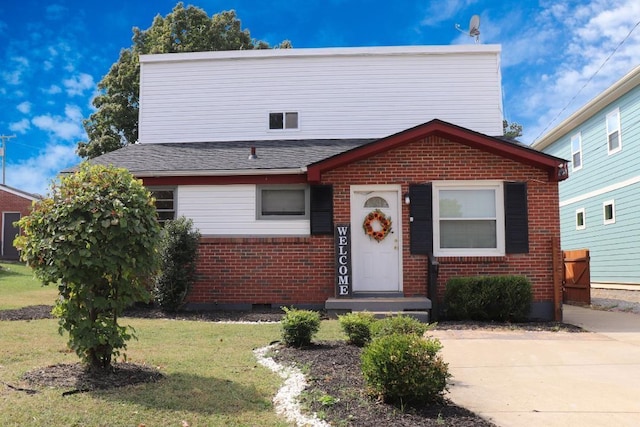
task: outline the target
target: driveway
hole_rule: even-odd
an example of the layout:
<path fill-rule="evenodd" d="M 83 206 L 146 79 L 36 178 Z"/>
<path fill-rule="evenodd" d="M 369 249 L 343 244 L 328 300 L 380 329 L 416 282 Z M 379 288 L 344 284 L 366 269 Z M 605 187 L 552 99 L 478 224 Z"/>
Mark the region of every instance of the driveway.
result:
<path fill-rule="evenodd" d="M 564 322 L 581 326 L 591 332 L 579 333 L 557 332 L 448 330 L 431 332 L 445 345 L 442 352 L 453 377 L 448 396 L 456 403 L 465 407 L 501 426 L 640 426 L 640 314 L 601 311 L 564 305 Z"/>

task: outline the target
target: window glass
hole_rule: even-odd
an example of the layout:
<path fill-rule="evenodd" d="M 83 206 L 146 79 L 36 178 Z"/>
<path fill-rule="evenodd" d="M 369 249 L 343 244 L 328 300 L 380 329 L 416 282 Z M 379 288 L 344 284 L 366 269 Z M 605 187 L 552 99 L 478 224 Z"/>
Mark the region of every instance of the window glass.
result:
<path fill-rule="evenodd" d="M 283 113 L 270 113 L 269 116 L 269 129 L 283 129 L 284 125 L 282 124 L 284 123 L 283 118 Z"/>
<path fill-rule="evenodd" d="M 585 220 L 585 211 L 584 209 L 580 209 L 576 211 L 576 229 L 581 230 L 579 229 L 583 229 L 586 227 Z"/>
<path fill-rule="evenodd" d="M 604 224 L 608 224 L 615 223 L 615 212 L 614 201 L 608 201 L 603 204 L 603 208 Z"/>
<path fill-rule="evenodd" d="M 150 189 L 152 195 L 155 199 L 155 204 L 157 212 L 158 217 L 158 221 L 163 224 L 168 220 L 174 220 L 176 215 L 175 202 L 174 197 L 176 192 L 172 189 Z"/>
<path fill-rule="evenodd" d="M 296 112 L 287 112 L 285 115 L 286 120 L 285 121 L 285 128 L 288 129 L 297 129 L 298 127 L 298 113 Z"/>
<path fill-rule="evenodd" d="M 388 208 L 389 206 L 388 202 L 383 198 L 381 197 L 376 196 L 368 199 L 366 201 L 364 205 L 365 208 Z"/>
<path fill-rule="evenodd" d="M 261 188 L 260 211 L 261 216 L 306 216 L 306 193 L 304 188 L 290 189 L 269 189 Z"/>
<path fill-rule="evenodd" d="M 608 142 L 608 150 L 610 154 L 619 151 L 621 148 L 620 125 L 619 120 L 619 111 L 615 110 L 607 115 L 606 122 Z"/>
<path fill-rule="evenodd" d="M 575 170 L 582 168 L 582 154 L 581 139 L 581 135 L 582 134 L 578 133 L 571 138 L 572 162 L 572 169 Z"/>
<path fill-rule="evenodd" d="M 437 202 L 434 206 L 434 227 L 438 227 L 434 232 L 438 236 L 435 243 L 437 255 L 498 255 L 504 253 L 504 212 L 502 204 L 502 193 L 500 184 L 489 184 L 485 185 L 471 184 L 466 188 L 462 185 L 451 185 L 445 183 L 437 191 Z"/>

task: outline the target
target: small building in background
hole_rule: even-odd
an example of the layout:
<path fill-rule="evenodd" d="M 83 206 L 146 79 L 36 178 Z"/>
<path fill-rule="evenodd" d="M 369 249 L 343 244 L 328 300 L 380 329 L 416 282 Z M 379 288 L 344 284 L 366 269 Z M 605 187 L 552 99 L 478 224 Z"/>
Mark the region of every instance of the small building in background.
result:
<path fill-rule="evenodd" d="M 1 241 L 0 258 L 7 260 L 16 260 L 20 257 L 18 251 L 13 245 L 13 240 L 19 233 L 19 229 L 13 224 L 23 216 L 30 214 L 32 202 L 41 198 L 37 195 L 29 193 L 1 184 L 0 185 L 0 219 Z"/>

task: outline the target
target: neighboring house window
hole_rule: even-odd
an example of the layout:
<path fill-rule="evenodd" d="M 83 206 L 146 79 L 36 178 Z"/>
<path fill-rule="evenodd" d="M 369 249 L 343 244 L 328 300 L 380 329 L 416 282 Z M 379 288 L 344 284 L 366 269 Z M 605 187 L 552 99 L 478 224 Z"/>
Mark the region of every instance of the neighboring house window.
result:
<path fill-rule="evenodd" d="M 608 146 L 608 153 L 611 154 L 615 153 L 621 150 L 621 140 L 620 123 L 620 119 L 619 108 L 609 113 L 606 117 L 606 126 Z"/>
<path fill-rule="evenodd" d="M 168 220 L 174 220 L 176 216 L 175 189 L 171 188 L 151 188 L 150 190 L 155 200 L 155 204 L 158 216 L 158 221 L 163 224 Z"/>
<path fill-rule="evenodd" d="M 468 182 L 452 181 L 434 183 L 433 205 L 434 251 L 435 256 L 478 256 L 505 255 L 505 224 L 503 186 L 501 182 Z"/>
<path fill-rule="evenodd" d="M 615 223 L 615 204 L 613 200 L 611 200 L 603 203 L 603 210 L 604 224 L 610 224 Z"/>
<path fill-rule="evenodd" d="M 571 137 L 572 166 L 572 170 L 574 171 L 578 170 L 582 168 L 582 149 L 581 132 Z"/>
<path fill-rule="evenodd" d="M 269 114 L 269 129 L 273 130 L 290 129 L 298 129 L 298 112 L 274 112 Z"/>
<path fill-rule="evenodd" d="M 276 219 L 307 219 L 309 216 L 309 192 L 307 187 L 303 185 L 266 185 L 257 187 L 257 218 L 265 220 Z"/>
<path fill-rule="evenodd" d="M 586 228 L 586 217 L 585 210 L 586 209 L 583 208 L 576 210 L 576 230 L 581 230 Z"/>

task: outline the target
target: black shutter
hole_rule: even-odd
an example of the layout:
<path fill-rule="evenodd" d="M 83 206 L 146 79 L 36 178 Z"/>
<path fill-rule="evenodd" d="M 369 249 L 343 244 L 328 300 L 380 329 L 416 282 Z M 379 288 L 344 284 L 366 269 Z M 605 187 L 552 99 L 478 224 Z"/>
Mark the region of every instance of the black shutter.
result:
<path fill-rule="evenodd" d="M 310 188 L 310 227 L 312 235 L 329 234 L 333 235 L 333 187 L 330 185 L 312 185 Z"/>
<path fill-rule="evenodd" d="M 529 253 L 528 227 L 527 188 L 526 182 L 505 182 L 504 187 L 505 209 L 505 245 L 506 253 Z"/>
<path fill-rule="evenodd" d="M 412 184 L 409 186 L 410 208 L 410 250 L 412 254 L 425 254 L 432 253 L 433 249 L 432 198 L 432 184 Z"/>

